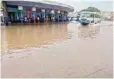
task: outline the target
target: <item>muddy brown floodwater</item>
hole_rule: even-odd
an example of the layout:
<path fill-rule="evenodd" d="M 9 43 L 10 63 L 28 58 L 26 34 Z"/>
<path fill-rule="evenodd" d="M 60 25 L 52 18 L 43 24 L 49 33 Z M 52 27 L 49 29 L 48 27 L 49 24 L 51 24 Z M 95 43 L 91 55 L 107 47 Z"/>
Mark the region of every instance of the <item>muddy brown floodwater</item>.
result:
<path fill-rule="evenodd" d="M 90 77 L 95 78 L 112 78 L 113 76 L 113 38 L 113 33 L 112 29 L 113 27 L 112 22 L 103 22 L 100 24 L 91 25 L 87 26 L 82 26 L 79 24 L 75 22 L 71 22 L 69 23 L 50 24 L 32 25 L 23 25 L 25 26 L 20 25 L 16 25 L 5 27 L 1 27 L 2 44 L 1 61 L 1 77 L 4 78 L 39 78 L 43 77 L 48 78 L 72 78 L 76 77 L 81 78 L 83 77 L 86 78 Z"/>

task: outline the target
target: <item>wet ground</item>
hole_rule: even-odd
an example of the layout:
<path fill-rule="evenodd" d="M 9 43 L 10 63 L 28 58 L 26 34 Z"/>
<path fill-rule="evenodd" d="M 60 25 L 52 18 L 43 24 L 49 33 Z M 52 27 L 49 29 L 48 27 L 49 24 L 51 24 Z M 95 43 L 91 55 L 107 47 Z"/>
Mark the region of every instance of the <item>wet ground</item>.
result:
<path fill-rule="evenodd" d="M 71 77 L 84 77 L 103 78 L 109 78 L 113 77 L 113 33 L 112 29 L 113 27 L 112 22 L 103 22 L 100 24 L 91 25 L 87 26 L 83 26 L 75 22 L 71 22 L 69 23 L 50 24 L 32 25 L 26 25 L 22 26 L 22 25 L 3 27 L 1 28 L 2 36 L 2 49 L 1 56 L 2 54 L 1 63 L 1 76 L 7 78 L 21 78 L 19 77 L 28 78 L 48 77 L 52 78 L 53 77 L 61 78 L 60 77 L 64 78 Z"/>

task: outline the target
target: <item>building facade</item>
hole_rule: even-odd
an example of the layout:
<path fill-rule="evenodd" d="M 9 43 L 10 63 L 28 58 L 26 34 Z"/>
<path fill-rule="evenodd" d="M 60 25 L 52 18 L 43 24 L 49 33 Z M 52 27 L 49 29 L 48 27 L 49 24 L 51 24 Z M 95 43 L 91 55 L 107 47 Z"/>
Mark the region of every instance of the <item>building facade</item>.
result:
<path fill-rule="evenodd" d="M 2 7 L 3 11 L 3 14 L 5 22 L 5 23 L 9 22 L 14 23 L 19 23 L 17 22 L 21 23 L 30 22 L 30 23 L 39 21 L 42 22 L 47 22 L 45 21 L 52 22 L 56 22 L 67 21 L 67 18 L 68 12 L 72 12 L 74 10 L 73 7 L 67 5 L 59 4 L 61 3 L 45 2 L 39 2 L 23 1 L 10 1 L 4 0 L 3 2 L 2 0 L 3 9 Z"/>
<path fill-rule="evenodd" d="M 113 21 L 114 17 L 112 16 L 114 16 L 114 12 L 112 11 L 102 11 L 101 13 L 104 19 Z"/>

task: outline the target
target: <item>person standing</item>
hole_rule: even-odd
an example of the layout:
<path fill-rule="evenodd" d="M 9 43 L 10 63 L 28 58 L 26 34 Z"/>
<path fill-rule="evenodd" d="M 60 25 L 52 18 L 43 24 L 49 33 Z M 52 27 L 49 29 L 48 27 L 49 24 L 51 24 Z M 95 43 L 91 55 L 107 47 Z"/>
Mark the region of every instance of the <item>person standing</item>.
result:
<path fill-rule="evenodd" d="M 7 27 L 8 25 L 8 17 L 4 17 L 4 22 Z"/>
<path fill-rule="evenodd" d="M 36 18 L 36 22 L 39 23 L 40 19 L 38 15 Z"/>
<path fill-rule="evenodd" d="M 25 15 L 24 21 L 25 19 L 25 23 L 27 23 L 27 17 Z"/>
<path fill-rule="evenodd" d="M 48 23 L 48 16 L 46 16 L 46 23 Z"/>
<path fill-rule="evenodd" d="M 53 15 L 52 17 L 52 23 L 56 22 L 55 21 L 55 17 Z"/>

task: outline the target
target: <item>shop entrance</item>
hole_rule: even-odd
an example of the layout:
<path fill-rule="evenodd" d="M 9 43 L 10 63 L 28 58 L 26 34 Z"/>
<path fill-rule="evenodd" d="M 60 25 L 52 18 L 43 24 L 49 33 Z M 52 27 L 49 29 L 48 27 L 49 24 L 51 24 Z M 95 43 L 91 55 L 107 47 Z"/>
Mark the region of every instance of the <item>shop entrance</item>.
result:
<path fill-rule="evenodd" d="M 51 22 L 51 14 L 49 12 L 48 17 L 49 22 Z"/>
<path fill-rule="evenodd" d="M 19 19 L 19 13 L 20 13 L 18 9 L 19 8 L 13 7 L 8 7 L 7 11 L 8 9 L 8 13 L 9 21 L 12 23 L 16 23 Z"/>
<path fill-rule="evenodd" d="M 8 12 L 9 19 L 11 23 L 14 23 L 16 18 L 15 17 L 15 12 Z"/>

